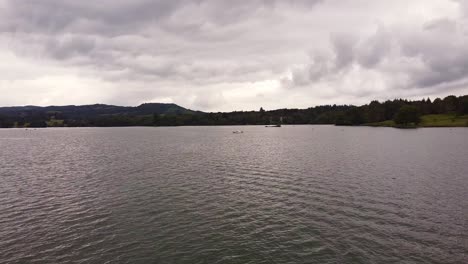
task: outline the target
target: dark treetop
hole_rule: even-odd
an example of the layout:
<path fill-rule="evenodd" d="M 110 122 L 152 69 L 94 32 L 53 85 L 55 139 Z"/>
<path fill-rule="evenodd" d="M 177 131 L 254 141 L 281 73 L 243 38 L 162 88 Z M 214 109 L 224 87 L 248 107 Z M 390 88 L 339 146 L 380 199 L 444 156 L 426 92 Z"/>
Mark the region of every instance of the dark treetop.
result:
<path fill-rule="evenodd" d="M 189 110 L 175 104 L 167 104 L 155 103 L 145 104 L 135 107 L 127 107 L 101 104 L 77 106 L 56 106 L 40 107 L 34 106 L 12 107 L 0 107 L 0 127 L 49 127 L 66 126 L 70 127 L 85 126 L 172 126 L 195 125 L 257 125 L 278 124 L 280 120 L 284 124 L 320 124 L 353 125 L 376 124 L 387 121 L 396 126 L 418 125 L 421 117 L 432 115 L 450 115 L 452 121 L 460 117 L 464 120 L 468 114 L 468 95 L 456 97 L 452 95 L 442 99 L 438 98 L 431 102 L 430 98 L 417 101 L 410 101 L 401 99 L 389 100 L 384 102 L 374 101 L 368 104 L 360 106 L 346 105 L 326 105 L 313 107 L 305 109 L 282 109 L 266 111 L 262 108 L 258 111 L 237 111 L 226 113 L 207 113 Z M 460 126 L 468 126 L 468 123 L 456 123 Z"/>

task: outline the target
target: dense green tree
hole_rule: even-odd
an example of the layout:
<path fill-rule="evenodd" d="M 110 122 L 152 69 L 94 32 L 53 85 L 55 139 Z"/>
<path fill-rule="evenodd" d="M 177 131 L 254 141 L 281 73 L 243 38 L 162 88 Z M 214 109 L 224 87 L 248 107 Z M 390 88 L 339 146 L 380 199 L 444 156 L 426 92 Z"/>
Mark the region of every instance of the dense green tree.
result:
<path fill-rule="evenodd" d="M 14 122 L 10 120 L 10 118 L 6 116 L 0 115 L 0 128 L 6 128 L 13 127 L 14 123 Z"/>
<path fill-rule="evenodd" d="M 418 110 L 415 106 L 408 105 L 404 105 L 399 109 L 394 118 L 394 122 L 399 125 L 408 125 L 412 123 L 417 124 L 415 125 L 419 124 L 420 120 L 420 114 Z"/>
<path fill-rule="evenodd" d="M 468 96 L 464 96 L 461 104 L 462 105 L 461 110 L 462 108 L 461 113 L 467 115 L 468 115 Z"/>
<path fill-rule="evenodd" d="M 447 113 L 452 113 L 456 111 L 457 110 L 458 100 L 456 96 L 450 95 L 452 96 L 448 96 L 443 99 L 444 108 L 444 112 Z"/>
<path fill-rule="evenodd" d="M 351 125 L 359 125 L 365 123 L 365 118 L 362 110 L 358 107 L 354 107 L 352 108 L 346 112 L 346 115 Z"/>
<path fill-rule="evenodd" d="M 374 122 L 378 122 L 382 120 L 385 120 L 385 110 L 382 104 L 378 101 L 372 101 L 369 105 L 367 109 L 366 108 L 368 122 L 372 123 Z"/>
<path fill-rule="evenodd" d="M 153 125 L 157 126 L 158 125 L 160 120 L 159 119 L 159 114 L 154 113 L 153 116 Z"/>
<path fill-rule="evenodd" d="M 440 114 L 445 112 L 444 102 L 439 98 L 437 98 L 433 101 L 432 108 L 432 113 L 435 114 Z"/>
<path fill-rule="evenodd" d="M 147 104 L 136 107 L 123 107 L 104 105 L 52 107 L 10 107 L 0 108 L 0 127 L 44 126 L 45 123 L 54 124 L 54 121 L 60 121 L 65 126 L 171 126 L 194 125 L 262 125 L 279 122 L 282 117 L 283 124 L 321 124 L 358 125 L 368 123 L 376 123 L 393 119 L 400 120 L 401 124 L 410 123 L 417 123 L 417 119 L 406 120 L 410 113 L 427 114 L 447 114 L 468 115 L 468 96 L 449 96 L 442 99 L 438 98 L 431 102 L 430 98 L 417 101 L 411 101 L 399 99 L 382 102 L 373 101 L 369 104 L 360 106 L 344 105 L 325 105 L 301 109 L 282 109 L 266 111 L 262 108 L 258 111 L 239 111 L 220 113 L 205 113 L 189 110 L 170 104 Z M 410 111 L 402 106 L 412 106 Z"/>
<path fill-rule="evenodd" d="M 338 112 L 340 113 L 337 113 L 335 121 L 335 125 L 344 126 L 352 125 L 350 121 L 345 115 L 343 112 Z"/>

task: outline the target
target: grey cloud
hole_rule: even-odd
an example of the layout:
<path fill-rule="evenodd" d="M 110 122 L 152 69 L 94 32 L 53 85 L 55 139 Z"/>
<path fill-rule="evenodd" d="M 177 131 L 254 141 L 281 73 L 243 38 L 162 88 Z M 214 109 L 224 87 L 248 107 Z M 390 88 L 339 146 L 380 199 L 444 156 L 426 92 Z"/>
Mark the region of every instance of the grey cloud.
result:
<path fill-rule="evenodd" d="M 352 36 L 348 34 L 336 34 L 331 37 L 331 49 L 327 50 L 315 51 L 311 56 L 311 62 L 304 67 L 296 67 L 291 70 L 291 79 L 282 79 L 282 81 L 285 86 L 290 88 L 296 86 L 306 86 L 312 83 L 337 74 L 342 71 L 347 69 L 355 61 L 355 51 L 356 39 Z"/>
<path fill-rule="evenodd" d="M 446 18 L 443 18 L 431 21 L 430 21 L 423 26 L 425 30 L 432 31 L 437 31 L 441 33 L 448 33 L 446 32 L 454 33 L 457 29 L 457 22 L 451 19 Z"/>
<path fill-rule="evenodd" d="M 95 38 L 84 36 L 86 37 L 81 36 L 79 37 L 71 35 L 66 35 L 62 37 L 55 39 L 49 39 L 45 46 L 45 51 L 55 58 L 61 60 L 66 59 L 72 57 L 76 55 L 89 55 L 95 47 L 96 43 Z"/>
<path fill-rule="evenodd" d="M 355 37 L 349 34 L 339 34 L 332 37 L 333 48 L 335 55 L 335 66 L 336 70 L 340 70 L 344 68 L 349 66 L 355 59 L 355 44 L 356 42 Z"/>
<path fill-rule="evenodd" d="M 449 55 L 442 58 L 435 58 L 425 54 L 425 57 L 423 57 L 427 62 L 428 70 L 418 75 L 414 76 L 414 82 L 417 86 L 422 88 L 435 86 L 444 83 L 452 82 L 457 81 L 468 76 L 468 49 L 462 50 L 458 49 L 456 55 Z M 449 52 L 446 50 L 441 50 L 441 52 Z"/>
<path fill-rule="evenodd" d="M 468 46 L 465 44 L 468 43 L 468 36 L 464 35 L 459 26 L 466 26 L 468 24 L 460 25 L 455 21 L 446 19 L 432 21 L 426 25 L 423 30 L 415 34 L 400 41 L 402 49 L 405 55 L 411 57 L 420 59 L 425 66 L 427 70 L 412 76 L 414 86 L 422 88 L 435 86 L 444 83 L 457 81 L 468 76 Z"/>
<path fill-rule="evenodd" d="M 160 0 L 152 1 L 143 0 L 127 1 L 116 1 L 106 0 L 94 2 L 85 2 L 70 0 L 46 0 L 42 1 L 28 0 L 12 0 L 7 3 L 8 9 L 8 19 L 3 21 L 2 28 L 4 31 L 49 32 L 53 33 L 71 31 L 84 33 L 95 32 L 112 35 L 127 32 L 130 30 L 135 30 L 135 27 L 148 20 L 157 20 L 169 16 L 183 1 L 179 0 L 167 1 Z"/>
<path fill-rule="evenodd" d="M 303 0 L 275 1 L 256 0 L 241 4 L 231 1 L 198 0 L 194 1 L 184 0 L 147 0 L 125 1 L 106 0 L 97 2 L 83 2 L 72 0 L 9 0 L 4 19 L 0 20 L 0 29 L 12 33 L 18 45 L 13 49 L 20 50 L 28 50 L 28 55 L 36 50 L 37 56 L 48 56 L 53 59 L 63 61 L 66 65 L 87 67 L 91 69 L 112 70 L 111 75 L 115 78 L 115 72 L 120 71 L 124 74 L 123 78 L 172 78 L 202 82 L 225 81 L 252 80 L 279 67 L 269 65 L 267 70 L 264 65 L 257 65 L 249 59 L 243 62 L 238 60 L 231 49 L 232 55 L 224 55 L 231 45 L 238 45 L 239 41 L 232 43 L 234 35 L 238 37 L 246 32 L 245 25 L 239 28 L 231 24 L 243 23 L 258 11 L 280 9 L 287 8 L 298 9 L 315 6 L 320 0 L 307 1 Z M 142 55 L 153 58 L 144 65 L 138 60 Z M 224 46 L 215 47 L 214 43 L 222 41 Z M 34 49 L 29 48 L 31 42 L 35 42 Z M 102 77 L 107 74 L 101 72 Z"/>
<path fill-rule="evenodd" d="M 453 0 L 459 4 L 461 11 L 465 17 L 468 17 L 468 2 L 467 2 L 464 0 Z"/>
<path fill-rule="evenodd" d="M 226 100 L 221 92 L 217 91 L 205 91 L 204 93 L 195 97 L 193 104 L 197 107 L 203 109 L 210 109 L 217 106 L 221 103 L 226 103 Z"/>
<path fill-rule="evenodd" d="M 304 67 L 296 67 L 291 70 L 291 80 L 283 79 L 282 81 L 284 85 L 288 87 L 301 86 L 306 86 L 310 84 L 336 75 L 350 67 L 355 62 L 355 51 L 356 39 L 352 36 L 348 34 L 336 34 L 331 37 L 331 49 L 318 51 L 313 52 L 310 63 Z"/>
<path fill-rule="evenodd" d="M 263 0 L 257 0 L 240 3 L 234 1 L 224 0 L 144 0 L 125 1 L 121 0 L 103 0 L 94 2 L 69 0 L 8 0 L 5 15 L 7 19 L 2 20 L 0 27 L 3 31 L 49 32 L 54 33 L 71 31 L 85 33 L 97 33 L 105 35 L 114 35 L 126 34 L 136 31 L 150 23 L 161 23 L 161 21 L 169 18 L 178 12 L 182 12 L 187 9 L 195 12 L 201 10 L 203 11 L 203 21 L 222 25 L 234 23 L 247 18 L 258 10 L 264 8 L 274 8 L 286 5 L 299 8 L 313 6 L 322 0 L 293 0 L 283 1 L 273 0 L 269 1 Z M 182 13 L 189 16 L 192 14 Z"/>
<path fill-rule="evenodd" d="M 223 108 L 233 99 L 239 108 L 257 102 L 264 102 L 263 107 L 306 106 L 323 99 L 379 97 L 402 93 L 425 94 L 430 90 L 443 91 L 463 82 L 468 73 L 467 27 L 467 4 L 463 1 L 445 0 L 459 8 L 462 16 L 454 16 L 452 12 L 427 14 L 430 20 L 404 14 L 410 7 L 418 11 L 421 6 L 435 9 L 444 0 L 386 1 L 379 2 L 364 0 L 350 2 L 338 0 L 261 0 L 243 1 L 221 0 L 115 0 L 87 1 L 64 0 L 0 0 L 0 56 L 25 64 L 32 65 L 26 72 L 32 72 L 37 63 L 48 64 L 50 71 L 32 75 L 31 87 L 48 87 L 57 75 L 65 82 L 69 78 L 79 86 L 81 81 L 91 87 L 101 84 L 107 88 L 101 91 L 97 87 L 90 98 L 102 98 L 120 103 L 144 101 L 151 98 L 178 101 L 206 109 Z M 43 98 L 48 98 L 48 92 L 44 92 Z M 22 76 L 10 73 L 5 76 Z"/>
<path fill-rule="evenodd" d="M 401 28 L 395 27 L 387 28 L 380 25 L 375 33 L 361 38 L 357 41 L 348 35 L 336 35 L 331 37 L 331 52 L 318 52 L 319 56 L 313 57 L 310 64 L 302 68 L 291 69 L 292 77 L 288 80 L 283 80 L 284 85 L 289 87 L 293 86 L 302 87 L 349 76 L 357 70 L 366 71 L 370 74 L 375 73 L 386 77 L 388 89 L 400 89 L 404 90 L 421 89 L 435 89 L 444 90 L 452 83 L 460 82 L 468 77 L 468 36 L 463 33 L 462 29 L 468 26 L 468 23 L 446 18 L 429 21 L 425 24 L 408 27 L 402 32 Z M 365 89 L 345 89 L 339 91 L 359 96 L 364 96 Z"/>
<path fill-rule="evenodd" d="M 357 52 L 357 59 L 358 63 L 364 67 L 368 68 L 372 68 L 381 62 L 383 58 L 387 55 L 391 48 L 392 39 L 390 35 L 383 26 L 381 26 L 377 29 L 376 33 L 367 39 L 360 43 Z"/>

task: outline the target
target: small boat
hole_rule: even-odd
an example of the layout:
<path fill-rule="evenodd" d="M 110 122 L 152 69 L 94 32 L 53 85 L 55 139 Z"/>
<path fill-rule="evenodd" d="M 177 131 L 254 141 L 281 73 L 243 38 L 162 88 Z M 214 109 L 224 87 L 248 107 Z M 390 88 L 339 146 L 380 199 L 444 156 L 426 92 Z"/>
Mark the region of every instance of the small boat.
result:
<path fill-rule="evenodd" d="M 275 124 L 274 123 L 271 117 L 270 120 L 270 125 L 266 125 L 265 127 L 281 127 L 281 125 L 283 122 L 283 117 L 280 117 L 279 122 Z"/>
<path fill-rule="evenodd" d="M 235 134 L 241 134 L 244 132 L 240 130 L 237 130 L 232 132 Z"/>

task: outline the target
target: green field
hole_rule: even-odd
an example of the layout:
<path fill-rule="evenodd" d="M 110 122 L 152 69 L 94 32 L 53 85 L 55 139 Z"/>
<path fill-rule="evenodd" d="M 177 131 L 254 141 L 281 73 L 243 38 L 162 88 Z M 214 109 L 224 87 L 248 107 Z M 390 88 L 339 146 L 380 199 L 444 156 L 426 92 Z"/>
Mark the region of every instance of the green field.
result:
<path fill-rule="evenodd" d="M 64 120 L 52 119 L 48 121 L 46 121 L 47 125 L 47 127 L 63 127 L 64 125 Z"/>
<path fill-rule="evenodd" d="M 425 127 L 467 127 L 468 125 L 468 115 L 460 116 L 453 115 L 447 114 L 441 114 L 437 115 L 426 115 L 421 117 L 421 122 L 420 126 Z"/>
<path fill-rule="evenodd" d="M 421 122 L 417 127 L 468 127 L 468 115 L 458 116 L 450 114 L 435 114 L 433 115 L 425 115 L 421 116 Z M 366 126 L 385 127 L 398 127 L 393 120 L 387 120 L 387 121 L 365 124 Z"/>

